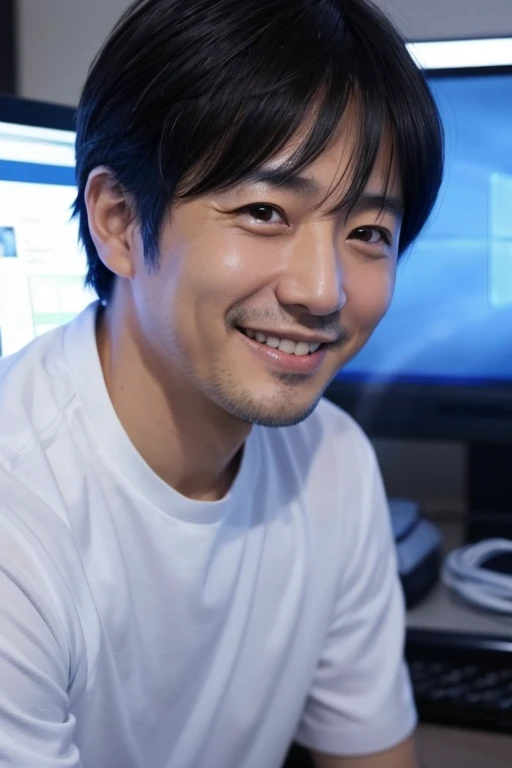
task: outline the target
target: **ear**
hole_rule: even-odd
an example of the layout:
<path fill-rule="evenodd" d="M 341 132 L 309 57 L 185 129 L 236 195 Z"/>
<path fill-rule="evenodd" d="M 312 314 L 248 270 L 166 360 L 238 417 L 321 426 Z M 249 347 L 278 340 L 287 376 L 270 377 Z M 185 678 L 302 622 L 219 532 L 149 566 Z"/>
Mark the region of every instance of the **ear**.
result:
<path fill-rule="evenodd" d="M 137 256 L 136 220 L 132 203 L 109 169 L 99 166 L 90 173 L 85 190 L 85 201 L 87 209 L 89 230 L 100 259 L 110 271 L 119 276 L 130 279 L 134 275 Z"/>

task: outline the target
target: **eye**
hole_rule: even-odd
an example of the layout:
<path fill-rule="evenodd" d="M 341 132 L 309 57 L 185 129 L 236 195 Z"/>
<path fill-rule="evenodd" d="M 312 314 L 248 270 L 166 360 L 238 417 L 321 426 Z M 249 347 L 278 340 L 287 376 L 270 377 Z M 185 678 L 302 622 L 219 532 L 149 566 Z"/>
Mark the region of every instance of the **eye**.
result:
<path fill-rule="evenodd" d="M 370 245 L 380 245 L 391 246 L 392 242 L 392 235 L 388 230 L 378 227 L 360 227 L 352 232 L 349 239 L 356 239 Z"/>
<path fill-rule="evenodd" d="M 288 223 L 284 214 L 280 209 L 273 205 L 264 203 L 260 204 L 259 203 L 246 206 L 238 211 L 240 214 L 249 216 L 255 222 L 259 224 L 269 224 L 273 225 L 280 224 L 286 224 Z"/>

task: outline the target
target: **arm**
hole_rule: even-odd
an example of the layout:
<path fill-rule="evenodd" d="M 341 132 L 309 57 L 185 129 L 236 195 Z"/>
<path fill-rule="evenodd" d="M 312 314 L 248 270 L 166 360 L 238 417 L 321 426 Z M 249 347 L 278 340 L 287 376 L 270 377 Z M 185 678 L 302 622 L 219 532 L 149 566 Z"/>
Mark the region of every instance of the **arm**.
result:
<path fill-rule="evenodd" d="M 312 753 L 313 761 L 315 768 L 420 768 L 417 757 L 413 738 L 409 738 L 397 746 L 389 750 L 365 757 L 359 757 L 347 758 L 332 756 L 316 752 Z"/>
<path fill-rule="evenodd" d="M 69 702 L 68 693 L 71 656 L 64 629 L 48 586 L 48 577 L 39 565 L 33 552 L 18 530 L 7 524 L 7 510 L 0 508 L 0 766 L 6 768 L 80 768 L 80 758 L 73 740 L 74 719 L 69 715 Z"/>
<path fill-rule="evenodd" d="M 319 768 L 415 768 L 411 739 L 416 725 L 416 713 L 407 669 L 404 661 L 405 607 L 397 570 L 396 553 L 382 480 L 371 446 L 366 443 L 358 446 L 359 487 L 349 486 L 348 501 L 343 512 L 343 529 L 335 534 L 339 543 L 340 570 L 338 577 L 338 598 L 307 702 L 295 740 L 315 754 Z M 341 482 L 349 483 L 340 470 Z"/>

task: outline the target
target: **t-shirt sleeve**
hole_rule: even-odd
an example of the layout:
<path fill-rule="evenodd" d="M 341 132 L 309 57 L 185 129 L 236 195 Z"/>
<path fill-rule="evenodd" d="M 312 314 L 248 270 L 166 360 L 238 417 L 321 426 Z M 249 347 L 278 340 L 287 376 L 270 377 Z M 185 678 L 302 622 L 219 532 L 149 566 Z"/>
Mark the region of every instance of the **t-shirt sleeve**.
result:
<path fill-rule="evenodd" d="M 405 630 L 405 612 L 403 595 L 398 575 L 396 556 L 386 496 L 375 456 L 370 445 L 365 444 L 365 462 L 366 490 L 359 494 L 360 502 L 344 512 L 350 517 L 344 530 L 344 542 L 340 543 L 340 555 L 344 560 L 340 573 L 339 592 L 335 613 L 316 672 L 296 738 L 299 743 L 313 750 L 341 756 L 362 756 L 389 749 L 405 740 L 413 732 L 417 720 L 409 678 L 403 658 Z"/>
<path fill-rule="evenodd" d="M 9 530 L 4 521 L 0 521 L 0 624 L 0 765 L 5 768 L 80 768 L 81 764 L 77 748 L 73 743 L 74 719 L 69 716 L 68 683 L 70 672 L 70 653 L 51 598 L 45 594 L 42 575 L 20 537 Z"/>

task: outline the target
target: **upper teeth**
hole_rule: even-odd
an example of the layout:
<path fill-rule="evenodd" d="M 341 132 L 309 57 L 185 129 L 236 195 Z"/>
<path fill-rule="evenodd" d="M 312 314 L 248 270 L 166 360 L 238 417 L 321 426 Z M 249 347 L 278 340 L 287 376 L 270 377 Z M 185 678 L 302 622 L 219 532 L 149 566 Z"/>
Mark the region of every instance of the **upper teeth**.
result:
<path fill-rule="evenodd" d="M 299 356 L 315 352 L 321 345 L 321 343 L 315 343 L 297 342 L 287 339 L 282 339 L 272 336 L 267 336 L 263 333 L 250 330 L 245 330 L 246 335 L 250 338 L 255 339 L 262 344 L 266 344 L 271 347 L 287 353 Z"/>

